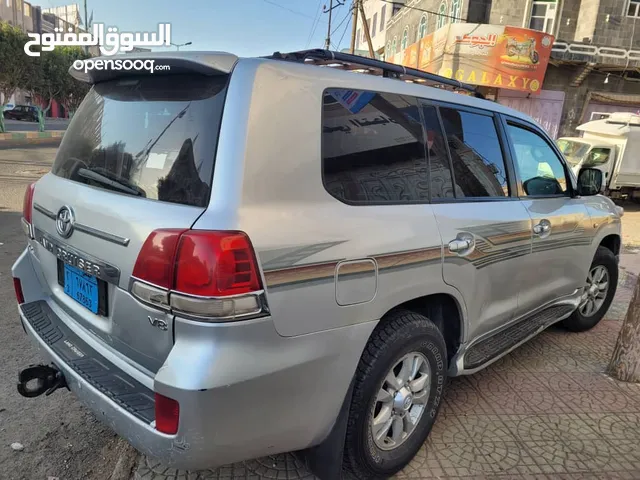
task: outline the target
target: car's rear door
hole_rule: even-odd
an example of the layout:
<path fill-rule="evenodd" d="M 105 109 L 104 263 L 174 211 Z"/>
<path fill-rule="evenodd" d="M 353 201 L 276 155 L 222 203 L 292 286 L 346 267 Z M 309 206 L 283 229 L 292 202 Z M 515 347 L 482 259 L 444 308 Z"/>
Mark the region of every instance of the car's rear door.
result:
<path fill-rule="evenodd" d="M 531 250 L 531 232 L 529 215 L 517 196 L 513 195 L 514 184 L 507 151 L 503 150 L 499 135 L 500 123 L 492 112 L 459 106 L 425 103 L 423 109 L 427 130 L 432 185 L 441 185 L 440 189 L 432 188 L 432 204 L 444 247 L 444 260 L 443 271 L 444 281 L 460 291 L 466 303 L 469 321 L 467 338 L 475 338 L 503 326 L 518 313 L 518 293 L 522 284 L 521 263 Z"/>
<path fill-rule="evenodd" d="M 36 184 L 33 203 L 33 233 L 37 241 L 35 252 L 40 264 L 41 279 L 50 289 L 51 304 L 73 328 L 83 328 L 146 369 L 156 371 L 162 363 L 173 345 L 172 315 L 144 305 L 133 298 L 128 291 L 132 273 L 140 248 L 152 231 L 160 228 L 189 229 L 207 207 L 211 187 L 218 133 L 229 75 L 208 76 L 192 74 L 166 76 L 157 74 L 136 78 L 114 79 L 96 84 L 78 109 L 59 148 L 52 170 Z M 167 247 L 158 243 L 157 250 Z"/>

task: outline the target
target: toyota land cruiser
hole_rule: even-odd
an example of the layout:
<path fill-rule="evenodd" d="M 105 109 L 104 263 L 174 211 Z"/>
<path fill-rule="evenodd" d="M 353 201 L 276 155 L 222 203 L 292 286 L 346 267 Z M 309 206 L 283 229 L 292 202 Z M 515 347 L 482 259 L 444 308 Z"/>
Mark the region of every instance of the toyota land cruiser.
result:
<path fill-rule="evenodd" d="M 405 467 L 427 438 L 444 397 L 448 377 L 476 373 L 554 323 L 576 332 L 593 328 L 608 310 L 617 286 L 621 210 L 599 193 L 601 172 L 585 168 L 576 178 L 549 136 L 529 116 L 481 98 L 474 88 L 449 79 L 376 60 L 325 51 L 310 51 L 243 60 L 226 53 L 139 53 L 125 57 L 166 63 L 171 69 L 152 74 L 106 70 L 70 71 L 77 79 L 93 84 L 66 132 L 51 171 L 26 190 L 23 223 L 28 245 L 12 269 L 22 325 L 48 361 L 20 372 L 19 391 L 29 397 L 66 386 L 112 428 L 142 452 L 177 467 L 196 469 L 296 450 L 320 477 L 336 479 L 342 469 L 358 478 L 385 478 Z"/>

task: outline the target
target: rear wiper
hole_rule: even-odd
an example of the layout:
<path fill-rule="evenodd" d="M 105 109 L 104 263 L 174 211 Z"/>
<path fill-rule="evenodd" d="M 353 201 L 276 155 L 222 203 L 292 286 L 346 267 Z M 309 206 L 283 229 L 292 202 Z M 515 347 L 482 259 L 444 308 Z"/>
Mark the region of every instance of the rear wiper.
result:
<path fill-rule="evenodd" d="M 118 181 L 96 171 L 85 168 L 80 168 L 77 173 L 82 177 L 92 180 L 112 188 L 116 190 L 136 196 L 146 196 L 145 192 L 140 189 L 137 189 L 124 183 L 125 182 Z"/>

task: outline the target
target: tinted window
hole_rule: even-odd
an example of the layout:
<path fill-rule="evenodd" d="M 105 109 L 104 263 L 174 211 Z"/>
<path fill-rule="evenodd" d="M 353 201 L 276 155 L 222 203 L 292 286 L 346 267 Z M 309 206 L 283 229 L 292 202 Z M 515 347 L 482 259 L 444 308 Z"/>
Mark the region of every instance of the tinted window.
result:
<path fill-rule="evenodd" d="M 544 138 L 530 130 L 509 124 L 507 130 L 514 148 L 516 167 L 520 176 L 525 194 L 530 196 L 557 195 L 567 194 L 567 185 L 564 168 L 559 158 Z"/>
<path fill-rule="evenodd" d="M 154 76 L 116 80 L 95 85 L 82 103 L 71 122 L 58 151 L 52 170 L 55 175 L 96 187 L 145 198 L 197 206 L 207 206 L 211 184 L 218 129 L 222 114 L 226 77 L 182 76 L 159 76 Z"/>
<path fill-rule="evenodd" d="M 454 191 L 451 170 L 447 149 L 436 107 L 432 106 L 424 106 L 423 110 L 426 132 L 427 148 L 430 172 L 430 186 L 432 199 L 445 198 L 454 198 Z"/>
<path fill-rule="evenodd" d="M 452 161 L 457 196 L 470 197 L 503 197 L 509 195 L 505 164 L 493 117 L 447 108 L 440 108 L 441 114 L 445 129 Z"/>
<path fill-rule="evenodd" d="M 395 204 L 428 201 L 429 190 L 423 131 L 416 98 L 398 95 L 359 91 L 335 90 L 327 90 L 324 97 L 322 145 L 323 163 L 323 178 L 326 189 L 338 199 L 347 203 L 367 204 L 374 203 L 390 203 Z"/>

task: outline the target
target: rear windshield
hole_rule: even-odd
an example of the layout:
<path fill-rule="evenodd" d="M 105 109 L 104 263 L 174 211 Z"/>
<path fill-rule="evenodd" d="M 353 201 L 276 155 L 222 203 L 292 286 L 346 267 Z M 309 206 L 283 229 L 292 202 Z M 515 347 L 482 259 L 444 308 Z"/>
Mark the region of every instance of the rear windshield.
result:
<path fill-rule="evenodd" d="M 207 205 L 211 188 L 216 147 L 228 76 L 207 77 L 174 75 L 170 76 L 150 76 L 109 81 L 95 85 L 79 107 L 72 120 L 57 153 L 52 170 L 55 175 L 95 187 L 149 199 L 202 207 Z"/>

